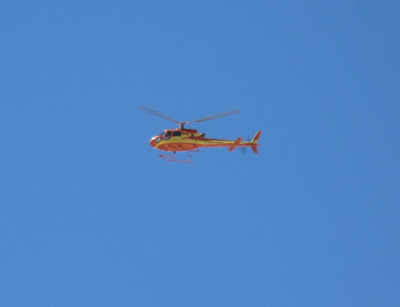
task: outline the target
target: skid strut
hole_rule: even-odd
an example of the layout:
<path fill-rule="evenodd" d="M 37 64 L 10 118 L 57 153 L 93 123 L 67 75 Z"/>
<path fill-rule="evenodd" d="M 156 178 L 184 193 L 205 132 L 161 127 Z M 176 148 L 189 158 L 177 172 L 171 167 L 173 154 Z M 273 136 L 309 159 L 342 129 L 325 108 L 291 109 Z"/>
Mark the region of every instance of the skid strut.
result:
<path fill-rule="evenodd" d="M 192 163 L 191 158 L 191 152 L 193 151 L 198 152 L 200 151 L 198 150 L 194 150 L 190 151 L 188 151 L 187 156 L 187 160 L 176 159 L 176 153 L 172 153 L 174 154 L 172 155 L 159 154 L 159 157 L 167 161 L 174 162 L 188 163 Z"/>

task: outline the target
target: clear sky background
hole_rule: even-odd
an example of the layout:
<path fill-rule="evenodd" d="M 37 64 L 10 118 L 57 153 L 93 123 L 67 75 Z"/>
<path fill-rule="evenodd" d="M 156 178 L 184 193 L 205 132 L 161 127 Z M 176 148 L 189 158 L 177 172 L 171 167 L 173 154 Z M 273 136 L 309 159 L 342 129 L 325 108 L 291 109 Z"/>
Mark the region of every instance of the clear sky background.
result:
<path fill-rule="evenodd" d="M 399 110 L 400 96 L 400 1 L 91 1 L 3 1 L 0 7 L 0 306 L 374 306 L 400 306 L 399 184 L 400 180 Z M 193 155 L 193 164 L 168 163 L 160 159 L 157 151 L 149 146 L 149 138 L 175 125 L 137 110 L 139 105 L 147 105 L 179 120 L 191 120 L 238 108 L 242 113 L 191 126 L 213 138 L 253 137 L 257 130 L 262 130 L 260 153 L 207 149 Z"/>

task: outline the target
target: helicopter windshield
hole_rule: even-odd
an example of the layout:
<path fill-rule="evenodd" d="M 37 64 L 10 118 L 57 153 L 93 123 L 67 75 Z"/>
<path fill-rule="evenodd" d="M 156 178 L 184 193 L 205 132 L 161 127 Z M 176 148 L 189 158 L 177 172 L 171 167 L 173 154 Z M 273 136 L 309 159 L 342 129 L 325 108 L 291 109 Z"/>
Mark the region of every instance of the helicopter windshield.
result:
<path fill-rule="evenodd" d="M 159 134 L 157 135 L 162 136 L 164 135 L 164 131 L 163 131 Z"/>

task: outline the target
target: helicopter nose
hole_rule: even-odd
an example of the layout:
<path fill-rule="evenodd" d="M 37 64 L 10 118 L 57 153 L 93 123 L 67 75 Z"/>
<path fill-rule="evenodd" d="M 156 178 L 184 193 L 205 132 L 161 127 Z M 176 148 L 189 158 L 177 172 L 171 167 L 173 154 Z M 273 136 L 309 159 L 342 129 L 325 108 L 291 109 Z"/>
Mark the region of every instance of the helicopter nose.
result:
<path fill-rule="evenodd" d="M 156 147 L 157 141 L 156 143 L 156 138 L 158 137 L 153 137 L 150 141 L 149 143 L 151 145 L 149 146 Z"/>

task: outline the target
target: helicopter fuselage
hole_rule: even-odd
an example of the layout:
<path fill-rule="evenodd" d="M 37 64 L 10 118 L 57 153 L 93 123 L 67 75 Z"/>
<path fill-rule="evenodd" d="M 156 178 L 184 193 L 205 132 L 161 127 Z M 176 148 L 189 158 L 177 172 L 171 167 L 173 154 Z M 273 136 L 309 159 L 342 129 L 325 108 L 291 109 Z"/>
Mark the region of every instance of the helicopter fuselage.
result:
<path fill-rule="evenodd" d="M 156 149 L 169 152 L 174 152 L 191 151 L 206 147 L 229 147 L 229 151 L 233 150 L 237 147 L 251 147 L 256 153 L 257 142 L 261 132 L 258 131 L 252 142 L 241 142 L 243 138 L 239 138 L 235 141 L 209 138 L 206 138 L 204 133 L 200 133 L 194 129 L 183 129 L 179 128 L 174 130 L 164 130 L 160 135 L 153 137 L 150 141 L 150 145 Z"/>

